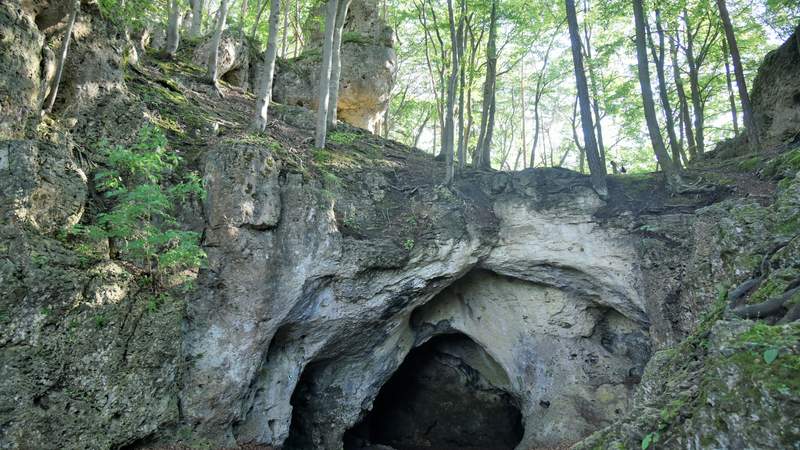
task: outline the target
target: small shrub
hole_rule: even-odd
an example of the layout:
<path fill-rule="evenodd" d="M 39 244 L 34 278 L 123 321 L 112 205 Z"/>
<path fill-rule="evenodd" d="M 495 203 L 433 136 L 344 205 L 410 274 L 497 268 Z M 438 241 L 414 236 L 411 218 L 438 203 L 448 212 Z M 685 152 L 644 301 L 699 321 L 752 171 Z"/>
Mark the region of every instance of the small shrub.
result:
<path fill-rule="evenodd" d="M 331 153 L 323 149 L 316 149 L 313 154 L 313 158 L 315 162 L 321 164 L 329 162 L 334 157 Z"/>
<path fill-rule="evenodd" d="M 338 131 L 334 131 L 328 134 L 328 140 L 332 143 L 339 145 L 351 145 L 359 139 L 359 135 L 354 133 L 348 132 Z"/>
<path fill-rule="evenodd" d="M 657 432 L 653 432 L 646 435 L 643 439 L 641 445 L 642 450 L 646 450 L 653 444 L 657 443 L 660 436 L 661 435 Z"/>
<path fill-rule="evenodd" d="M 206 255 L 199 245 L 199 233 L 181 230 L 172 213 L 176 206 L 192 198 L 203 198 L 205 194 L 199 175 L 190 172 L 178 183 L 166 187 L 166 180 L 172 176 L 181 163 L 181 157 L 166 150 L 166 139 L 162 131 L 156 127 L 148 126 L 141 130 L 138 142 L 130 148 L 121 147 L 105 148 L 108 167 L 96 174 L 95 179 L 99 191 L 114 204 L 109 211 L 99 214 L 95 224 L 75 227 L 73 231 L 95 241 L 108 240 L 114 249 L 112 255 L 136 265 L 146 273 L 157 278 L 164 274 L 198 267 L 203 264 Z"/>
<path fill-rule="evenodd" d="M 339 187 L 341 183 L 341 179 L 333 173 L 326 171 L 322 171 L 322 175 L 323 185 L 327 188 L 334 188 Z"/>
<path fill-rule="evenodd" d="M 108 323 L 108 319 L 103 315 L 97 315 L 93 318 L 96 328 L 101 329 L 105 327 Z"/>

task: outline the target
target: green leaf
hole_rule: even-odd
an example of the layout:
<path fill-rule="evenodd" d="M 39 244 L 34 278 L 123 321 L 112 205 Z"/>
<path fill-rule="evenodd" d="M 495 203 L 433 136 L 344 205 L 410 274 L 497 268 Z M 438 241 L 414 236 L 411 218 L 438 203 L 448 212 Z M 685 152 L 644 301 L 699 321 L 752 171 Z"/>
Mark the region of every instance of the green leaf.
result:
<path fill-rule="evenodd" d="M 764 350 L 763 357 L 764 359 L 767 364 L 771 364 L 777 358 L 778 354 L 778 350 L 776 349 L 769 349 L 765 351 Z"/>
<path fill-rule="evenodd" d="M 646 450 L 650 447 L 653 437 L 653 433 L 648 433 L 650 434 L 646 435 L 642 441 L 641 446 L 642 450 Z"/>

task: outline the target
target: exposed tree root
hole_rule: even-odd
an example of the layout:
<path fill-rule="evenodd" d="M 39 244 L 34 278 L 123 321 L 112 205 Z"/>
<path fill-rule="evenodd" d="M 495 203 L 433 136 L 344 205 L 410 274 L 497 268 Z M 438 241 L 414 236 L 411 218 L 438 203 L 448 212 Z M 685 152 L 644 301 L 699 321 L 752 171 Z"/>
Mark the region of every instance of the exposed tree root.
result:
<path fill-rule="evenodd" d="M 730 303 L 730 308 L 735 309 L 742 306 L 743 301 L 752 290 L 762 283 L 763 279 L 763 275 L 756 278 L 752 278 L 747 280 L 741 284 L 728 295 L 728 299 Z"/>
<path fill-rule="evenodd" d="M 795 287 L 778 296 L 758 304 L 744 306 L 733 310 L 733 313 L 742 318 L 751 319 L 763 318 L 775 315 L 779 313 L 783 310 L 785 304 L 796 294 L 800 292 L 800 287 Z"/>

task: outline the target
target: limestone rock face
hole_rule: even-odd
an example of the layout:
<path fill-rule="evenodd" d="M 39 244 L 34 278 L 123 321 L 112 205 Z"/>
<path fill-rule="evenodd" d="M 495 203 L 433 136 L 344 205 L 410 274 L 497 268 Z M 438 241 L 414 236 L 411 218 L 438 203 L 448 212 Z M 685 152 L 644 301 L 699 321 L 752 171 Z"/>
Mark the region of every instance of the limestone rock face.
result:
<path fill-rule="evenodd" d="M 342 66 L 338 112 L 339 119 L 354 126 L 374 132 L 379 131 L 394 83 L 394 72 L 396 61 L 393 30 L 380 19 L 379 7 L 376 0 L 354 0 L 349 10 L 343 35 L 341 55 Z M 278 61 L 273 95 L 276 102 L 294 106 L 301 106 L 316 110 L 322 42 L 318 21 L 312 20 L 308 26 L 310 37 L 302 54 L 297 58 Z M 325 15 L 321 8 L 319 15 Z"/>
<path fill-rule="evenodd" d="M 0 448 L 75 449 L 119 448 L 144 438 L 178 419 L 176 383 L 182 358 L 180 351 L 180 324 L 183 308 L 180 302 L 163 302 L 149 306 L 150 300 L 138 294 L 140 288 L 126 270 L 112 262 L 87 263 L 56 240 L 21 230 L 18 226 L 1 225 L 0 230 L 0 391 L 0 422 L 4 423 L 0 437 Z"/>
<path fill-rule="evenodd" d="M 403 175 L 371 171 L 357 176 L 362 181 L 337 192 L 336 206 L 327 199 L 321 186 L 293 174 L 278 175 L 267 148 L 224 144 L 210 154 L 206 171 L 209 219 L 209 268 L 197 298 L 190 302 L 186 353 L 193 362 L 182 396 L 183 410 L 195 430 L 224 444 L 252 442 L 308 448 L 342 448 L 344 433 L 364 418 L 384 384 L 411 350 L 437 335 L 459 333 L 474 341 L 498 362 L 503 380 L 496 387 L 517 400 L 526 432 L 518 448 L 575 441 L 599 427 L 610 422 L 627 406 L 650 353 L 647 305 L 642 297 L 638 250 L 623 227 L 598 224 L 592 217 L 603 204 L 584 178 L 567 171 L 539 171 L 464 180 L 453 194 L 428 185 L 412 194 L 426 199 L 413 210 L 393 212 L 427 231 L 412 240 L 389 234 L 355 230 L 358 219 L 347 214 L 378 214 L 387 200 L 402 211 L 418 203 L 404 193 Z M 461 209 L 453 195 L 470 205 Z"/>
<path fill-rule="evenodd" d="M 0 6 L 0 44 L 4 50 L 0 54 L 0 137 L 20 137 L 30 113 L 38 113 L 39 107 L 43 98 L 40 68 L 43 54 L 44 37 L 37 27 L 32 16 L 25 13 L 15 1 L 4 2 Z"/>
<path fill-rule="evenodd" d="M 36 141 L 27 141 L 0 141 L 0 214 L 3 220 L 30 226 L 44 233 L 50 233 L 77 224 L 82 215 L 87 192 L 87 177 L 71 158 L 67 147 Z"/>
<path fill-rule="evenodd" d="M 764 145 L 771 146 L 800 141 L 800 39 L 798 39 L 799 29 L 780 47 L 767 54 L 753 83 L 751 95 L 755 120 Z"/>
<path fill-rule="evenodd" d="M 250 54 L 248 48 L 234 32 L 227 30 L 223 34 L 218 51 L 218 76 L 236 86 L 244 88 L 248 87 L 250 67 Z M 211 49 L 212 36 L 207 36 L 203 42 L 195 48 L 192 58 L 194 63 L 203 68 L 207 68 Z"/>

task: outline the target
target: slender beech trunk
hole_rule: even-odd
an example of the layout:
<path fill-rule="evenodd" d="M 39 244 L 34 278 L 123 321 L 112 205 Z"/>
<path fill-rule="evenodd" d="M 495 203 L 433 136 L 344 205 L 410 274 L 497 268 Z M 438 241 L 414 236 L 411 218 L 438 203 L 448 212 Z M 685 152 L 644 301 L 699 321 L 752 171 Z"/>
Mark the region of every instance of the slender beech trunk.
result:
<path fill-rule="evenodd" d="M 546 78 L 549 56 L 556 38 L 560 33 L 562 22 L 558 26 L 551 39 L 545 52 L 543 59 L 542 67 L 537 77 L 537 80 L 534 97 L 534 136 L 531 148 L 530 163 L 532 169 L 535 165 L 535 157 L 537 146 L 539 141 L 540 129 L 541 126 L 540 121 L 539 106 L 547 84 Z"/>
<path fill-rule="evenodd" d="M 604 167 L 606 166 L 605 148 L 602 127 L 602 118 L 599 103 L 599 91 L 597 87 L 596 76 L 592 59 L 591 32 L 588 21 L 585 18 L 584 29 L 586 60 L 586 64 L 588 68 L 588 79 L 591 92 L 592 108 L 594 115 L 594 124 L 596 133 L 598 150 L 601 161 Z M 588 17 L 589 8 L 588 1 L 584 0 L 584 16 Z"/>
<path fill-rule="evenodd" d="M 181 0 L 170 0 L 169 15 L 168 13 L 167 37 L 165 49 L 165 55 L 169 58 L 174 58 L 179 47 L 180 40 L 181 14 Z"/>
<path fill-rule="evenodd" d="M 682 77 L 681 76 L 679 66 L 678 52 L 677 48 L 679 43 L 679 34 L 676 32 L 674 40 L 670 38 L 670 49 L 673 65 L 673 76 L 679 101 L 679 115 L 682 126 L 681 131 L 685 133 L 686 141 L 686 147 L 688 147 L 689 155 L 693 161 L 696 157 L 694 133 L 693 133 L 691 116 L 688 105 L 688 100 L 686 95 Z M 688 164 L 684 156 L 684 165 Z"/>
<path fill-rule="evenodd" d="M 300 50 L 300 45 L 302 34 L 300 27 L 300 0 L 295 0 L 294 19 L 295 38 L 294 45 L 293 57 L 298 57 Z"/>
<path fill-rule="evenodd" d="M 465 158 L 465 136 L 464 127 L 465 123 L 464 112 L 466 73 L 466 68 L 464 60 L 464 56 L 466 36 L 466 0 L 460 0 L 460 11 L 461 17 L 460 21 L 458 53 L 459 67 L 459 88 L 458 111 L 459 115 L 458 122 L 458 140 L 457 149 L 458 167 L 460 171 L 463 171 L 466 163 Z"/>
<path fill-rule="evenodd" d="M 437 142 L 437 129 L 438 121 L 434 120 L 433 127 L 433 137 L 432 154 L 436 156 Z"/>
<path fill-rule="evenodd" d="M 530 159 L 530 166 L 532 169 L 535 165 L 535 161 L 536 151 L 539 139 L 541 126 L 540 122 L 539 103 L 539 98 L 541 97 L 536 97 L 534 104 L 534 136 L 532 141 Z"/>
<path fill-rule="evenodd" d="M 687 35 L 686 46 L 686 51 L 687 63 L 689 70 L 690 91 L 694 117 L 694 127 L 695 137 L 694 141 L 695 145 L 693 159 L 695 156 L 702 157 L 704 150 L 704 105 L 701 96 L 701 92 L 699 78 L 699 63 L 695 57 L 694 46 L 694 34 L 691 27 L 688 11 L 684 8 L 683 15 Z"/>
<path fill-rule="evenodd" d="M 732 23 L 727 8 L 725 0 L 717 0 L 717 5 L 719 10 L 726 36 L 733 65 L 735 78 L 737 83 L 742 110 L 744 124 L 746 128 L 750 146 L 755 151 L 759 150 L 760 146 L 758 130 L 753 115 L 740 55 Z"/>
<path fill-rule="evenodd" d="M 517 161 L 519 158 L 519 154 L 523 154 L 523 168 L 527 167 L 527 146 L 526 125 L 525 108 L 526 104 L 525 91 L 525 60 L 520 61 L 520 93 L 521 111 L 520 115 L 521 121 L 521 150 L 518 150 L 518 154 Z M 514 170 L 518 170 L 516 161 Z"/>
<path fill-rule="evenodd" d="M 453 5 L 451 0 L 447 0 L 449 26 L 451 43 L 450 54 L 451 58 L 450 71 L 447 87 L 446 109 L 445 126 L 442 139 L 442 151 L 445 155 L 446 167 L 445 184 L 451 185 L 454 178 L 455 122 L 454 117 L 455 112 L 456 90 L 458 81 L 459 69 L 459 53 L 460 39 L 459 30 L 463 24 L 456 25 Z"/>
<path fill-rule="evenodd" d="M 429 120 L 431 115 L 430 111 L 428 111 L 422 123 L 415 134 L 412 147 L 414 148 L 418 148 L 419 140 Z"/>
<path fill-rule="evenodd" d="M 279 22 L 279 17 L 281 9 L 281 0 L 271 0 L 269 20 L 269 31 L 266 51 L 264 61 L 264 72 L 260 80 L 260 85 L 258 89 L 258 95 L 255 115 L 251 124 L 251 129 L 255 131 L 265 131 L 268 117 L 268 110 L 272 96 L 273 79 L 274 75 L 277 52 L 277 45 Z"/>
<path fill-rule="evenodd" d="M 642 93 L 644 112 L 651 141 L 658 162 L 666 175 L 669 185 L 676 189 L 680 183 L 680 179 L 676 168 L 667 151 L 658 125 L 652 92 L 646 46 L 645 27 L 645 15 L 642 0 L 633 0 L 636 37 L 636 48 L 638 68 L 638 76 Z"/>
<path fill-rule="evenodd" d="M 578 101 L 578 96 L 576 95 L 573 105 L 571 119 L 571 125 L 573 140 L 574 143 L 579 152 L 579 173 L 585 173 L 585 147 L 581 145 L 579 136 L 577 131 Z"/>
<path fill-rule="evenodd" d="M 574 0 L 565 0 L 566 11 L 576 80 L 577 93 L 579 101 L 581 119 L 584 137 L 584 142 L 593 186 L 597 193 L 604 198 L 608 195 L 606 183 L 606 171 L 598 152 L 592 120 L 592 113 L 589 95 L 589 91 L 583 61 L 580 33 L 578 26 Z"/>
<path fill-rule="evenodd" d="M 283 21 L 281 53 L 281 58 L 286 58 L 287 56 L 288 41 L 289 29 L 290 31 L 289 22 L 289 7 L 288 3 L 284 4 L 283 11 Z"/>
<path fill-rule="evenodd" d="M 483 105 L 481 117 L 480 131 L 475 155 L 476 159 L 475 165 L 479 168 L 491 169 L 491 151 L 496 93 L 496 79 L 497 75 L 496 70 L 497 57 L 496 42 L 496 30 L 497 0 L 493 0 L 490 21 L 489 35 L 487 45 L 487 51 L 486 76 L 483 88 Z"/>
<path fill-rule="evenodd" d="M 191 0 L 192 12 L 192 21 L 190 31 L 190 35 L 194 38 L 200 37 L 202 24 L 203 6 L 204 0 Z"/>
<path fill-rule="evenodd" d="M 648 33 L 649 37 L 649 42 L 652 56 L 655 62 L 660 99 L 665 118 L 665 122 L 668 139 L 671 151 L 671 157 L 676 169 L 681 170 L 680 161 L 681 149 L 675 131 L 675 127 L 673 115 L 673 110 L 669 98 L 669 94 L 666 82 L 665 65 L 665 45 L 664 32 L 661 23 L 660 9 L 655 9 L 655 24 L 658 37 L 658 49 L 656 46 L 655 40 L 652 33 Z"/>
<path fill-rule="evenodd" d="M 474 81 L 476 70 L 474 71 L 477 54 L 482 41 L 485 29 L 481 27 L 481 30 L 477 37 L 470 23 L 467 28 L 470 39 L 470 55 L 467 66 L 469 69 L 469 74 L 467 78 L 466 109 L 467 122 L 463 131 L 465 147 L 468 150 L 472 134 L 472 130 L 474 122 L 473 106 L 472 97 Z M 475 162 L 476 152 L 473 152 L 472 157 L 473 165 Z"/>
<path fill-rule="evenodd" d="M 332 60 L 334 31 L 338 7 L 338 0 L 328 0 L 324 32 L 323 50 L 322 55 L 320 79 L 318 89 L 318 104 L 316 124 L 315 145 L 318 148 L 324 148 L 326 143 L 327 123 L 328 115 Z"/>
<path fill-rule="evenodd" d="M 726 83 L 729 96 L 729 101 L 731 109 L 734 130 L 734 134 L 738 136 L 739 130 L 737 108 L 732 83 L 732 79 L 730 67 L 730 56 L 725 38 L 721 42 L 723 54 L 725 61 Z"/>
<path fill-rule="evenodd" d="M 220 8 L 209 54 L 208 67 L 208 77 L 211 82 L 217 91 L 217 92 L 221 94 L 218 83 L 218 69 L 219 47 L 227 18 L 228 10 L 228 0 L 220 0 Z"/>
<path fill-rule="evenodd" d="M 339 95 L 339 84 L 341 72 L 341 50 L 343 30 L 345 23 L 347 14 L 351 0 L 339 0 L 338 5 L 333 40 L 331 67 L 331 73 L 329 85 L 330 96 L 329 100 L 327 121 L 328 127 L 332 129 L 336 127 L 338 116 L 337 112 Z"/>
<path fill-rule="evenodd" d="M 58 92 L 58 88 L 62 77 L 69 46 L 71 41 L 71 37 L 75 22 L 80 9 L 80 0 L 74 0 L 71 12 L 68 19 L 67 27 L 64 33 L 57 63 L 57 67 L 55 75 L 52 81 L 50 92 L 44 103 L 43 111 L 48 113 L 52 112 L 53 106 Z"/>
<path fill-rule="evenodd" d="M 259 3 L 256 17 L 251 29 L 251 33 L 250 37 L 251 41 L 255 41 L 255 36 L 258 29 L 263 12 L 269 2 L 268 0 L 261 0 L 261 2 Z"/>

